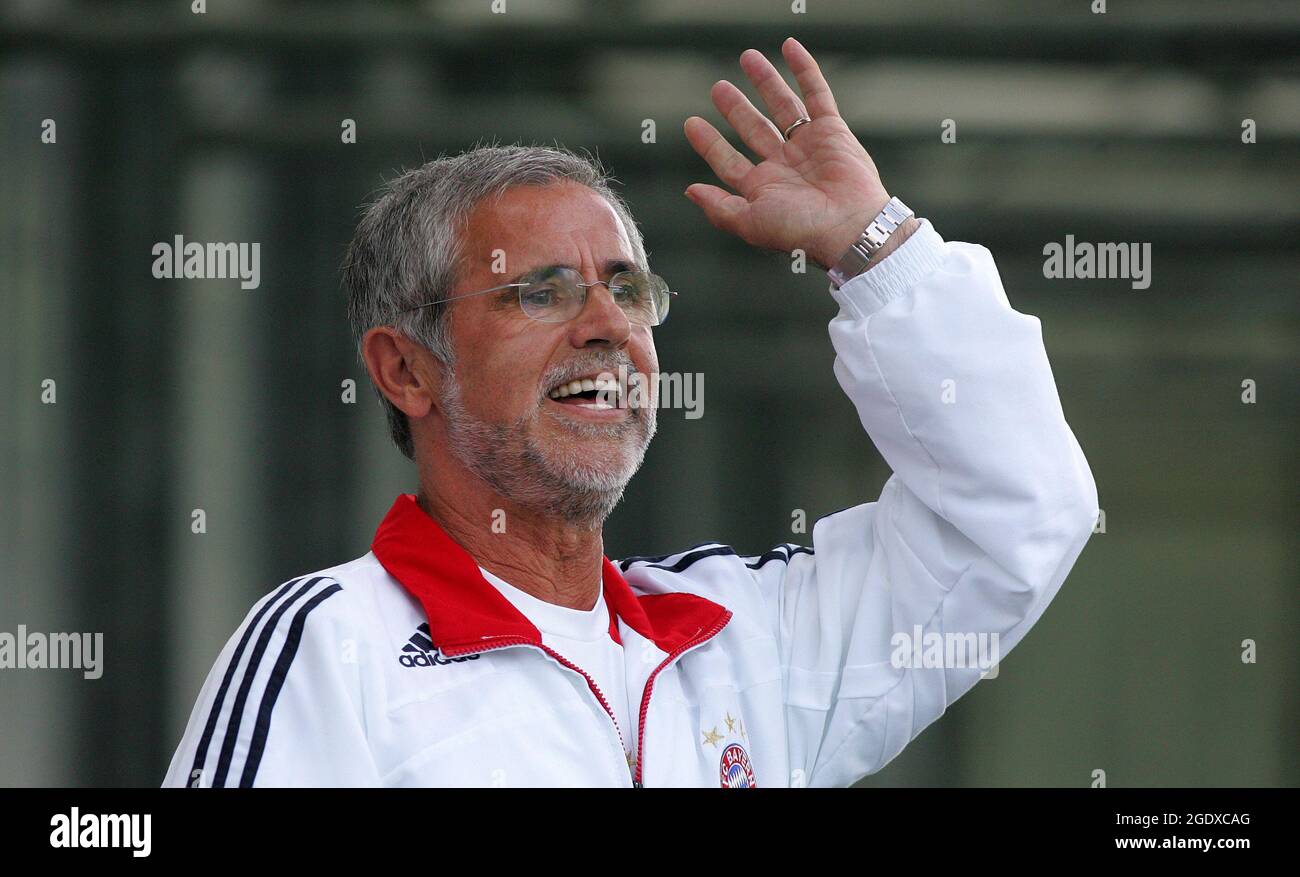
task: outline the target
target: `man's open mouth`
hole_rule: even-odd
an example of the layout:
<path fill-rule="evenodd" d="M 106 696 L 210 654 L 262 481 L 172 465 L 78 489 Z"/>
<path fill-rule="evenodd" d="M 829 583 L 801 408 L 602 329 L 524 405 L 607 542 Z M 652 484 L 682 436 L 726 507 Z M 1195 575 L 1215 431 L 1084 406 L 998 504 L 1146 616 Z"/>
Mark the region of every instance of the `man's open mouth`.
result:
<path fill-rule="evenodd" d="M 621 394 L 618 382 L 615 378 L 607 373 L 576 378 L 559 383 L 550 389 L 547 394 L 548 398 L 562 404 L 580 405 L 599 408 L 613 408 L 618 406 Z"/>

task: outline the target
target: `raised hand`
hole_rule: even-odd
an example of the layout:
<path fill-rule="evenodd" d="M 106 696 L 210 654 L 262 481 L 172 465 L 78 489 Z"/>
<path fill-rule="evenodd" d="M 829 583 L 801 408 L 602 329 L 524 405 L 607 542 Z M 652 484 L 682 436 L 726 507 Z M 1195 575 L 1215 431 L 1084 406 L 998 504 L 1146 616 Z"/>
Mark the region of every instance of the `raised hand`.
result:
<path fill-rule="evenodd" d="M 683 125 L 688 140 L 721 181 L 738 194 L 708 183 L 692 183 L 685 192 L 715 227 L 734 234 L 752 245 L 787 252 L 802 248 L 811 260 L 826 269 L 849 247 L 890 198 L 869 155 L 840 116 L 833 95 L 812 55 L 793 37 L 782 44 L 782 53 L 804 96 L 801 101 L 762 53 L 749 48 L 740 56 L 741 67 L 757 89 L 772 118 L 765 117 L 735 85 L 722 79 L 710 91 L 714 104 L 741 139 L 762 160 L 756 165 L 739 152 L 705 119 L 691 115 Z M 917 225 L 912 218 L 894 234 L 873 262 L 897 246 Z M 805 115 L 812 120 L 791 129 L 788 142 L 781 133 Z"/>

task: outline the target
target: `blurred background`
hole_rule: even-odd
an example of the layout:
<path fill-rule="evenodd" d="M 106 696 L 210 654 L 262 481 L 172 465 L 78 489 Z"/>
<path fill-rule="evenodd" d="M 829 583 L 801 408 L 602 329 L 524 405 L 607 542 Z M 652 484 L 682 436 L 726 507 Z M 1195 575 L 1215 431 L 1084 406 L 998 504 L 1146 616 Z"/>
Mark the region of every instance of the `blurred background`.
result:
<path fill-rule="evenodd" d="M 779 62 L 781 39 L 794 34 L 818 57 L 846 118 L 875 159 L 887 185 L 947 237 L 990 247 L 1014 307 L 1040 317 L 1066 414 L 1092 465 L 1106 518 L 1051 608 L 991 681 L 982 682 L 865 786 L 1088 786 L 1102 769 L 1110 786 L 1296 785 L 1300 691 L 1296 533 L 1300 240 L 1300 5 L 1281 2 L 1119 2 L 1094 15 L 1087 0 L 1023 3 L 810 1 L 800 15 L 784 0 L 509 0 L 504 16 L 473 2 L 215 2 L 200 16 L 185 2 L 6 1 L 0 21 L 0 631 L 103 631 L 105 672 L 0 670 L 0 785 L 158 785 L 207 671 L 254 599 L 288 578 L 361 556 L 395 496 L 415 488 L 414 469 L 393 446 L 350 342 L 337 269 L 361 204 L 395 171 L 484 140 L 555 143 L 596 153 L 622 182 L 657 269 L 683 294 L 656 340 L 663 369 L 706 374 L 703 419 L 665 410 L 645 465 L 605 530 L 607 556 L 664 553 L 714 539 L 751 554 L 790 540 L 792 509 L 814 518 L 876 497 L 888 473 L 834 379 L 826 324 L 837 311 L 815 266 L 806 275 L 711 228 L 681 190 L 714 177 L 680 132 L 684 118 L 699 113 L 730 134 L 708 97 L 712 82 L 727 77 L 758 101 L 737 60 L 751 46 Z M 261 283 L 153 279 L 151 247 L 174 239 L 261 242 Z M 1044 280 L 1043 246 L 1075 239 L 1152 244 L 1152 286 L 1135 291 L 1128 280 Z M 357 143 L 341 143 L 342 119 L 356 120 Z M 206 511 L 207 533 L 191 533 L 191 510 Z M 57 143 L 41 143 L 42 120 L 56 120 Z M 1242 144 L 1243 119 L 1255 120 L 1258 143 Z M 56 381 L 57 403 L 41 404 L 44 380 Z M 346 379 L 357 381 L 356 404 L 340 400 Z M 941 141 L 943 119 L 956 122 L 956 143 Z M 1256 642 L 1257 663 L 1241 661 L 1245 639 Z M 1255 381 L 1257 402 L 1242 403 L 1244 380 Z M 655 143 L 642 142 L 644 119 L 655 120 Z"/>

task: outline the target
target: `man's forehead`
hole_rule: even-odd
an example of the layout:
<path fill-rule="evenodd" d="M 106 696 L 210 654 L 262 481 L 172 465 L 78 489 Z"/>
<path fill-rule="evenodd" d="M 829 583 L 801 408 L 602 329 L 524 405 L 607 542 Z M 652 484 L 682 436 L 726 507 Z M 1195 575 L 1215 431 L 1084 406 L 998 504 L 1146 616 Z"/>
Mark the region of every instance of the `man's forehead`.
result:
<path fill-rule="evenodd" d="M 542 260 L 548 264 L 577 264 L 586 254 L 599 264 L 616 259 L 633 262 L 632 247 L 618 215 L 606 199 L 586 186 L 574 182 L 544 186 L 519 186 L 508 189 L 498 198 L 480 205 L 470 217 L 469 231 L 473 240 L 474 260 L 481 263 L 495 260 L 501 252 L 513 267 Z"/>

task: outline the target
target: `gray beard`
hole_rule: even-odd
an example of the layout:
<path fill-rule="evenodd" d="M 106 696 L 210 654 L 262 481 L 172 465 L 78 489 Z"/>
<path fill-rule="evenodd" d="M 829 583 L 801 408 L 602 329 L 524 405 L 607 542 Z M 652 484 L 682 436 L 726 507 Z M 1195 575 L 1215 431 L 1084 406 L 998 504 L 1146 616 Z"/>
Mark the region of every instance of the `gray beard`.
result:
<path fill-rule="evenodd" d="M 440 399 L 453 455 L 470 471 L 504 497 L 521 506 L 586 529 L 598 529 L 622 497 L 627 483 L 641 466 L 647 448 L 657 429 L 656 407 L 633 408 L 627 421 L 615 424 L 564 422 L 562 427 L 583 438 L 607 439 L 626 448 L 631 438 L 632 454 L 612 468 L 613 458 L 606 458 L 604 467 L 595 464 L 579 451 L 552 449 L 549 456 L 535 443 L 529 429 L 542 415 L 542 402 L 531 412 L 508 424 L 493 424 L 478 419 L 467 412 L 451 363 L 444 368 L 445 379 Z"/>

